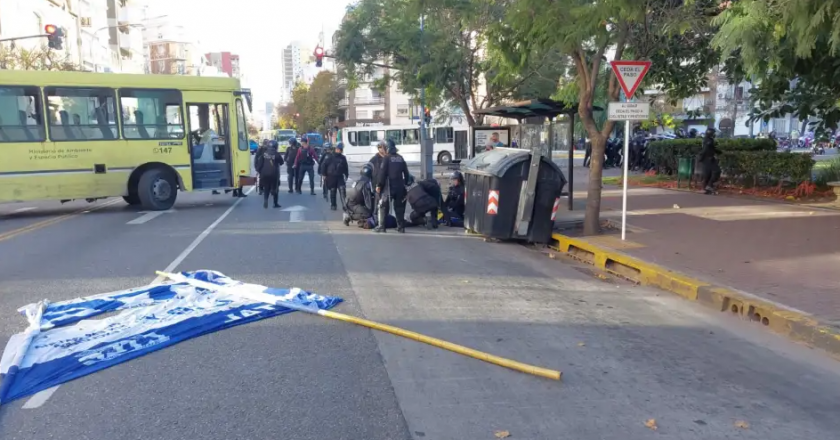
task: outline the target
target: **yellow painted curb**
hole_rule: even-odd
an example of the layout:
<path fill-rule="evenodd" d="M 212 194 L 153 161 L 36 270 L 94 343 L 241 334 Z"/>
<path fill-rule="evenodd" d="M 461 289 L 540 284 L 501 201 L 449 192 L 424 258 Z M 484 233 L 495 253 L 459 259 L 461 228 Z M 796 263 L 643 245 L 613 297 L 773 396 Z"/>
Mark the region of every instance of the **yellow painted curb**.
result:
<path fill-rule="evenodd" d="M 834 357 L 840 358 L 840 329 L 822 323 L 807 313 L 791 309 L 728 287 L 715 285 L 630 256 L 612 249 L 599 246 L 584 239 L 571 237 L 555 233 L 552 236 L 552 247 L 577 259 L 644 285 L 653 286 L 678 295 L 686 299 L 698 302 L 722 312 L 729 312 L 764 326 L 775 332 L 794 340 L 826 351 Z"/>

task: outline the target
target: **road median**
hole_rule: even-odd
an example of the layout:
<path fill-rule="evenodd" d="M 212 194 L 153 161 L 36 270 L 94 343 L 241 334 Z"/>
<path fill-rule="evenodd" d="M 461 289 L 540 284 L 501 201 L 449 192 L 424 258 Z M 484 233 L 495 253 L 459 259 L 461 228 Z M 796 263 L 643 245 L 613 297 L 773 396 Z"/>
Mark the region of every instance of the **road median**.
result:
<path fill-rule="evenodd" d="M 697 302 L 721 312 L 733 314 L 767 328 L 788 338 L 828 352 L 831 356 L 840 359 L 840 330 L 836 327 L 820 321 L 808 313 L 782 305 L 730 287 L 719 285 L 660 266 L 597 243 L 587 238 L 571 237 L 554 232 L 551 247 L 564 254 L 642 285 L 651 286 L 676 294 L 685 299 Z"/>

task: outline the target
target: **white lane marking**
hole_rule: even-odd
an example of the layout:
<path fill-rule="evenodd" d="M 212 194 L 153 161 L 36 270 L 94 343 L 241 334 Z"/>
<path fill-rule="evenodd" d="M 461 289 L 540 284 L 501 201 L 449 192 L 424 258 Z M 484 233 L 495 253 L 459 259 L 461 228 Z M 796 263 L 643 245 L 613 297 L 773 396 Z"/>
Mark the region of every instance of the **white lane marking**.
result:
<path fill-rule="evenodd" d="M 13 211 L 15 213 L 20 213 L 37 209 L 36 207 L 23 207 L 25 208 L 20 208 Z"/>
<path fill-rule="evenodd" d="M 26 401 L 22 408 L 25 409 L 33 409 L 38 408 L 44 404 L 55 392 L 59 386 L 54 386 L 54 387 L 41 391 L 35 394 Z"/>
<path fill-rule="evenodd" d="M 290 222 L 301 222 L 305 220 L 305 215 L 304 213 L 308 208 L 299 205 L 295 205 L 287 208 L 282 209 L 281 211 L 290 213 Z"/>
<path fill-rule="evenodd" d="M 244 198 L 240 198 L 198 236 L 186 249 L 167 266 L 164 272 L 172 272 L 212 231 L 222 221 L 233 211 Z M 22 408 L 27 409 L 33 409 L 41 407 L 56 391 L 60 385 L 41 391 L 35 394 L 24 404 Z M 150 284 L 156 284 L 161 282 L 164 278 L 158 277 Z M 253 191 L 254 187 L 252 187 L 244 193 L 247 195 Z"/>
<path fill-rule="evenodd" d="M 175 212 L 174 208 L 166 211 L 154 211 L 148 212 L 144 211 L 139 213 L 144 214 L 137 218 L 126 223 L 126 224 L 131 225 L 136 225 L 143 224 L 163 214 L 167 214 Z"/>
<path fill-rule="evenodd" d="M 245 198 L 238 198 L 235 203 L 231 206 L 199 235 L 190 245 L 167 266 L 162 272 L 172 273 L 177 266 L 215 229 L 238 205 Z M 165 279 L 162 277 L 156 277 L 150 285 L 161 283 Z M 252 187 L 244 193 L 246 195 L 250 194 L 255 189 Z"/>

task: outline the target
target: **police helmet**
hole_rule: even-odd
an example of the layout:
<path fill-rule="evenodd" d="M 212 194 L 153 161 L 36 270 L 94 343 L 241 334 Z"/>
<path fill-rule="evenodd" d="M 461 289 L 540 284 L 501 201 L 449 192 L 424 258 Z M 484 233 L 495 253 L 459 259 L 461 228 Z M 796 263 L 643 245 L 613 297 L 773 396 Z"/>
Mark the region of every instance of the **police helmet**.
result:
<path fill-rule="evenodd" d="M 295 138 L 292 138 L 288 140 L 289 147 L 290 146 L 296 146 L 297 144 L 297 142 Z"/>
<path fill-rule="evenodd" d="M 388 150 L 388 143 L 384 140 L 380 140 L 378 144 L 377 145 L 377 149 L 382 149 L 386 151 Z"/>
<path fill-rule="evenodd" d="M 276 150 L 279 148 L 278 142 L 274 140 L 269 140 L 267 143 L 267 148 L 271 149 Z"/>
<path fill-rule="evenodd" d="M 463 183 L 463 176 L 461 172 L 459 171 L 453 171 L 453 172 L 450 176 L 450 180 L 456 180 L 460 183 Z"/>
<path fill-rule="evenodd" d="M 339 142 L 335 145 L 334 150 L 338 152 L 339 152 L 343 151 L 344 147 L 344 146 L 343 142 Z"/>
<path fill-rule="evenodd" d="M 693 138 L 697 136 L 698 132 L 696 128 L 691 128 L 689 131 L 689 137 Z"/>
<path fill-rule="evenodd" d="M 360 171 L 360 174 L 369 178 L 372 178 L 373 170 L 373 165 L 369 162 L 364 165 Z"/>
<path fill-rule="evenodd" d="M 395 143 L 392 139 L 388 139 L 387 142 L 387 153 L 391 155 L 397 154 L 397 149 Z"/>

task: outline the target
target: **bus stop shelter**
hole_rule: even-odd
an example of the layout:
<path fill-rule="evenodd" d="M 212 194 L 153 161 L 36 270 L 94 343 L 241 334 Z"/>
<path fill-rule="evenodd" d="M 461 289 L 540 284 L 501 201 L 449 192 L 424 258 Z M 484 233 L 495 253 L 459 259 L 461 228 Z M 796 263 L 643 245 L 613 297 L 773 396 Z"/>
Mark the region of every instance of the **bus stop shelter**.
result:
<path fill-rule="evenodd" d="M 574 157 L 573 151 L 574 145 L 574 117 L 578 110 L 578 104 L 569 105 L 549 99 L 534 99 L 512 103 L 507 105 L 477 110 L 473 113 L 478 115 L 493 116 L 510 119 L 517 119 L 519 127 L 519 145 L 523 148 L 529 148 L 533 154 L 540 156 L 548 155 L 550 160 L 555 140 L 553 123 L 548 125 L 548 140 L 545 144 L 541 143 L 539 136 L 530 136 L 527 140 L 522 137 L 522 128 L 529 125 L 536 126 L 542 126 L 543 122 L 528 124 L 522 122 L 530 120 L 551 121 L 558 116 L 567 115 L 568 133 L 567 132 L 569 148 L 568 153 L 568 209 L 573 211 L 573 199 L 574 177 L 573 173 Z M 604 111 L 599 107 L 592 107 L 596 111 Z"/>

